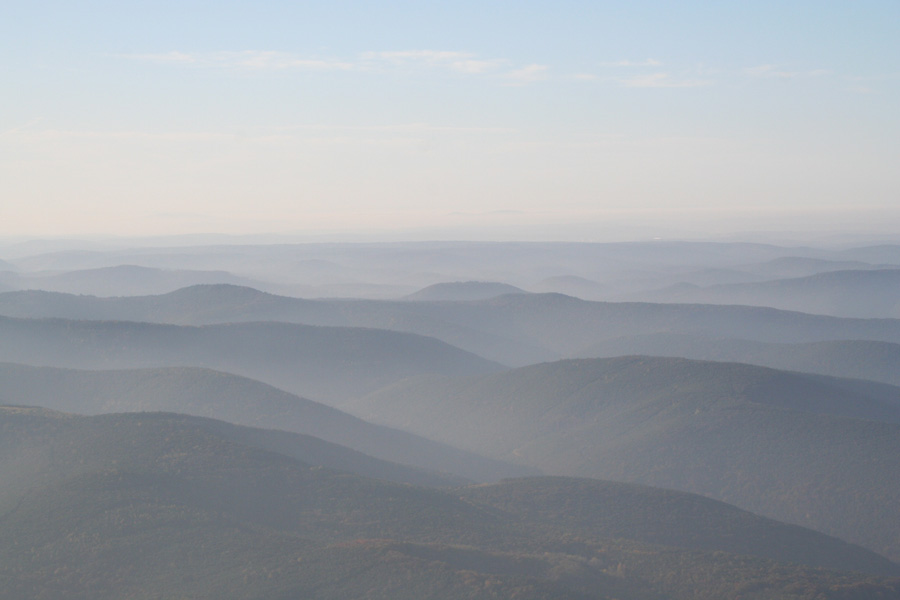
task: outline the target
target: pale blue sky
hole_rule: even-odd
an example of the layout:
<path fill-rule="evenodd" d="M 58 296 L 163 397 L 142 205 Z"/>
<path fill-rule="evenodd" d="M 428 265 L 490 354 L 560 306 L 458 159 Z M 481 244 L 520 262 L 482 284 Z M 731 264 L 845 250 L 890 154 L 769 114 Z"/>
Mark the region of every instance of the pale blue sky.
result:
<path fill-rule="evenodd" d="M 542 223 L 719 221 L 776 218 L 835 217 L 886 215 L 900 204 L 900 117 L 900 2 L 875 2 L 139 2 L 18 2 L 0 12 L 0 234 L 341 232 L 347 230 L 493 228 L 531 232 Z"/>

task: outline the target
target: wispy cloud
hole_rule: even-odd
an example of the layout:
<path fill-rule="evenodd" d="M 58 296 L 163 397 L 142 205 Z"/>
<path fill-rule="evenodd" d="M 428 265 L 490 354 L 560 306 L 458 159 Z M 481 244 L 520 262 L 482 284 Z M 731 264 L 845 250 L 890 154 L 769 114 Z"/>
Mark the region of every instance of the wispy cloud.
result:
<path fill-rule="evenodd" d="M 744 73 L 752 78 L 763 78 L 790 79 L 800 77 L 817 77 L 830 74 L 830 71 L 823 69 L 819 69 L 803 71 L 796 71 L 786 70 L 777 65 L 767 64 L 744 69 Z"/>
<path fill-rule="evenodd" d="M 414 62 L 422 62 L 434 64 L 445 64 L 449 62 L 469 59 L 474 57 L 474 54 L 464 52 L 452 51 L 418 50 L 407 50 L 403 51 L 371 51 L 362 53 L 360 56 L 363 60 L 381 60 L 399 63 Z"/>
<path fill-rule="evenodd" d="M 161 53 L 150 53 L 122 54 L 116 55 L 122 58 L 141 61 L 170 64 L 196 64 L 200 59 L 200 55 L 187 53 L 176 51 Z"/>
<path fill-rule="evenodd" d="M 218 131 L 67 130 L 47 128 L 38 130 L 30 123 L 23 126 L 0 132 L 0 139 L 14 143 L 33 144 L 77 144 L 83 148 L 93 144 L 104 145 L 117 144 L 164 144 L 178 146 L 201 144 L 221 146 L 231 144 L 316 144 L 389 145 L 421 143 L 426 140 L 476 138 L 505 138 L 518 133 L 518 129 L 502 127 L 472 127 L 439 125 L 428 123 L 401 123 L 390 125 L 364 126 L 314 125 L 280 128 L 270 128 L 238 132 Z"/>
<path fill-rule="evenodd" d="M 334 70 L 348 70 L 355 67 L 351 62 L 334 59 L 311 58 L 285 52 L 248 50 L 246 51 L 229 51 L 206 53 L 188 53 L 176 51 L 152 54 L 128 54 L 119 56 L 125 58 L 157 63 L 201 67 L 245 69 L 254 70 L 284 70 L 288 69 L 321 71 Z"/>
<path fill-rule="evenodd" d="M 538 81 L 546 78 L 548 73 L 549 68 L 545 65 L 535 64 L 531 64 L 524 67 L 510 71 L 504 76 L 515 84 L 521 85 Z"/>
<path fill-rule="evenodd" d="M 652 58 L 648 58 L 643 60 L 630 60 L 626 59 L 615 61 L 599 62 L 599 67 L 604 70 L 611 69 L 618 69 L 635 68 L 639 69 L 656 68 L 663 66 L 663 62 Z M 590 81 L 603 80 L 607 82 L 621 82 L 621 79 L 613 78 L 607 75 L 601 77 L 593 73 L 580 72 L 569 76 L 569 79 L 580 81 Z"/>
<path fill-rule="evenodd" d="M 434 68 L 442 68 L 465 74 L 482 74 L 501 69 L 508 65 L 509 61 L 501 58 L 487 59 L 481 58 L 472 53 L 452 51 L 414 50 L 396 51 L 365 52 L 359 58 L 367 64 L 386 63 L 396 66 Z"/>
<path fill-rule="evenodd" d="M 652 58 L 648 58 L 642 61 L 624 60 L 600 63 L 602 67 L 659 67 L 664 64 L 660 61 Z"/>
<path fill-rule="evenodd" d="M 672 77 L 669 73 L 661 72 L 656 72 L 645 75 L 641 75 L 619 79 L 619 83 L 624 87 L 639 88 L 680 88 L 703 87 L 712 85 L 712 81 L 704 79 L 696 79 Z"/>
<path fill-rule="evenodd" d="M 504 59 L 493 59 L 487 60 L 467 59 L 452 62 L 450 66 L 453 70 L 464 73 L 476 74 L 480 74 L 498 70 L 509 62 Z"/>
<path fill-rule="evenodd" d="M 126 54 L 117 56 L 125 59 L 177 66 L 245 70 L 348 71 L 387 71 L 399 69 L 407 72 L 421 70 L 442 70 L 467 75 L 488 75 L 523 84 L 546 78 L 547 66 L 535 64 L 517 67 L 507 58 L 486 58 L 470 52 L 415 49 L 394 51 L 372 51 L 364 52 L 351 59 L 311 57 L 286 52 L 253 50 L 198 53 L 175 51 L 160 53 Z"/>
<path fill-rule="evenodd" d="M 44 119 L 39 117 L 31 120 L 21 125 L 17 126 L 1 131 L 0 132 L 0 138 L 10 136 L 14 136 L 21 133 L 29 131 L 37 125 L 44 121 Z"/>

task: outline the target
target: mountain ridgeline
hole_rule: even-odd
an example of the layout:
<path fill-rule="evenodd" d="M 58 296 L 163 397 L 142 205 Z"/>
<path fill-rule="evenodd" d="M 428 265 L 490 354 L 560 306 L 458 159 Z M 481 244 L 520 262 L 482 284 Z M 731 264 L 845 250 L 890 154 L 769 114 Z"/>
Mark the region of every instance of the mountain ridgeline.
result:
<path fill-rule="evenodd" d="M 17 319 L 0 317 L 0 360 L 36 365 L 96 369 L 177 366 L 206 367 L 245 375 L 320 401 L 337 404 L 405 377 L 423 373 L 468 374 L 502 370 L 501 366 L 439 341 L 418 335 L 372 329 L 310 326 L 269 322 L 214 325 L 199 327 L 116 321 L 74 321 L 58 319 Z"/>
<path fill-rule="evenodd" d="M 463 302 L 299 299 L 273 295 L 235 285 L 195 286 L 165 295 L 124 298 L 97 298 L 39 292 L 10 292 L 0 294 L 0 314 L 28 318 L 61 318 L 81 320 L 119 320 L 192 325 L 204 325 L 269 321 L 333 327 L 363 327 L 417 334 L 434 338 L 504 365 L 519 366 L 558 359 L 596 356 L 596 347 L 637 336 L 682 335 L 783 344 L 849 340 L 900 344 L 900 319 L 864 319 L 821 316 L 761 307 L 617 302 L 590 302 L 558 294 L 510 294 L 488 299 Z M 827 362 L 823 357 L 821 368 L 825 370 L 842 368 L 840 362 Z"/>
<path fill-rule="evenodd" d="M 209 598 L 442 600 L 515 598 L 529 600 L 894 600 L 900 596 L 900 287 L 900 245 L 879 239 L 844 238 L 816 244 L 650 241 L 619 244 L 439 242 L 345 244 L 198 238 L 174 240 L 30 241 L 0 245 L 0 600 Z"/>
<path fill-rule="evenodd" d="M 371 470 L 368 464 L 352 468 L 350 459 L 365 463 L 362 457 L 348 452 L 342 463 L 328 463 L 336 468 L 397 481 L 446 485 L 464 480 L 491 481 L 502 478 L 537 474 L 538 470 L 489 459 L 398 430 L 373 424 L 322 404 L 299 397 L 252 379 L 207 369 L 184 367 L 130 370 L 88 371 L 0 363 L 0 403 L 43 407 L 65 412 L 89 415 L 123 412 L 164 411 L 221 419 L 235 424 L 312 436 L 382 460 L 409 464 L 419 469 L 400 469 L 398 465 L 381 464 L 380 471 Z M 270 432 L 272 441 L 286 446 L 292 436 Z M 314 441 L 295 435 L 297 441 L 310 446 Z M 322 443 L 322 452 L 328 451 L 327 445 Z"/>

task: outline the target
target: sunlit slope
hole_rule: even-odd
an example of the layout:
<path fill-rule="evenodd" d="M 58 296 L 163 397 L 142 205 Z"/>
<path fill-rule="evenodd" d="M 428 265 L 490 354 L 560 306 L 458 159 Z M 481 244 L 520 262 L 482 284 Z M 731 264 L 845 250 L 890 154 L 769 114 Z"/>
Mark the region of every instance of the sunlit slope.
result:
<path fill-rule="evenodd" d="M 291 394 L 254 380 L 222 372 L 190 367 L 103 371 L 90 371 L 0 363 L 0 403 L 39 406 L 78 414 L 96 414 L 118 412 L 167 411 L 219 419 L 233 423 L 311 435 L 383 459 L 454 474 L 476 481 L 492 481 L 500 478 L 536 474 L 532 469 L 488 459 L 401 431 L 369 423 L 338 410 Z M 400 469 L 395 465 L 366 466 L 367 471 L 348 467 L 346 463 L 316 463 L 388 479 L 444 485 L 455 480 L 451 477 L 443 478 L 430 474 Z"/>
<path fill-rule="evenodd" d="M 373 329 L 305 326 L 271 322 L 215 325 L 199 327 L 128 322 L 12 319 L 0 317 L 0 360 L 29 364 L 93 369 L 174 366 L 198 366 L 232 372 L 251 377 L 315 400 L 336 404 L 404 377 L 420 373 L 471 374 L 502 370 L 499 365 L 439 341 L 422 336 Z"/>
<path fill-rule="evenodd" d="M 539 467 L 547 474 L 566 474 L 637 482 L 701 493 L 768 516 L 822 530 L 895 557 L 900 556 L 900 518 L 895 508 L 900 492 L 900 424 L 847 417 L 859 409 L 860 417 L 893 410 L 900 397 L 872 394 L 870 385 L 843 381 L 829 383 L 827 379 L 738 364 L 704 362 L 668 358 L 624 357 L 613 359 L 573 360 L 526 367 L 502 374 L 467 378 L 421 378 L 402 382 L 372 395 L 356 405 L 354 413 L 491 456 Z"/>
<path fill-rule="evenodd" d="M 394 484 L 320 468 L 225 437 L 205 420 L 168 414 L 143 414 L 76 417 L 34 409 L 0 409 L 2 489 L 0 528 L 0 598 L 137 598 L 169 597 L 226 598 L 489 598 L 494 597 L 600 599 L 718 598 L 734 589 L 756 590 L 759 598 L 848 598 L 847 592 L 865 590 L 871 598 L 890 597 L 900 584 L 864 575 L 840 574 L 722 552 L 736 546 L 745 555 L 759 539 L 770 539 L 775 554 L 792 554 L 792 560 L 835 561 L 844 568 L 893 573 L 897 567 L 873 554 L 825 536 L 756 517 L 696 496 L 600 482 L 536 479 L 490 487 L 439 491 Z M 606 539 L 604 522 L 627 521 L 638 506 L 646 510 L 646 521 L 633 529 L 618 527 L 619 540 Z M 669 548 L 639 541 L 648 537 L 669 537 Z M 560 509 L 572 516 L 569 522 L 547 512 Z M 698 547 L 698 541 L 716 551 L 675 549 Z M 565 496 L 567 505 L 552 505 Z"/>

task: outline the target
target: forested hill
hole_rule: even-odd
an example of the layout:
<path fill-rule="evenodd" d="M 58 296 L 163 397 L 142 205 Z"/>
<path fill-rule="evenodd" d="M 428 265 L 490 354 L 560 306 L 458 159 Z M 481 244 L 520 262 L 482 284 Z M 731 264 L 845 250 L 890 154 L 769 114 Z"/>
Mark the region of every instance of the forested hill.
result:
<path fill-rule="evenodd" d="M 434 490 L 385 482 L 322 468 L 233 439 L 206 420 L 169 414 L 142 414 L 78 417 L 36 409 L 0 407 L 0 470 L 4 483 L 0 497 L 0 598 L 91 598 L 156 597 L 332 599 L 358 597 L 413 599 L 496 598 L 610 600 L 712 599 L 726 597 L 735 590 L 753 590 L 757 598 L 841 599 L 889 598 L 900 589 L 900 580 L 821 569 L 825 566 L 895 574 L 898 566 L 862 549 L 811 531 L 774 522 L 692 495 L 617 484 L 552 478 L 510 482 L 493 487 Z M 574 510 L 564 519 L 552 513 L 562 499 Z"/>
<path fill-rule="evenodd" d="M 816 528 L 900 559 L 900 515 L 892 508 L 900 493 L 900 426 L 896 423 L 899 389 L 884 386 L 874 390 L 865 382 L 838 381 L 740 364 L 706 362 L 672 358 L 622 357 L 610 359 L 570 360 L 531 366 L 493 375 L 457 378 L 418 378 L 399 383 L 367 397 L 351 408 L 354 414 L 493 457 L 541 468 L 545 472 L 636 482 L 701 493 L 774 518 Z"/>

